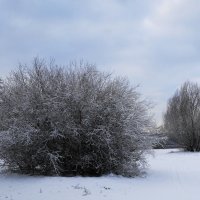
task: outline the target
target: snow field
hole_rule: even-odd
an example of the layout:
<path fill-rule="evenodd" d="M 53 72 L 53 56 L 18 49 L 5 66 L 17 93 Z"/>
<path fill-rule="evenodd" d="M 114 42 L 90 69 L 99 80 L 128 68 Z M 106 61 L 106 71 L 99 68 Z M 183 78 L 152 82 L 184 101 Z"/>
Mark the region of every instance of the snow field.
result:
<path fill-rule="evenodd" d="M 112 175 L 100 177 L 35 177 L 12 174 L 5 174 L 2 172 L 0 176 L 0 200 L 77 200 L 81 199 L 90 200 L 101 200 L 105 199 L 110 200 L 175 200 L 199 200 L 200 180 L 200 153 L 188 153 L 175 150 L 155 150 L 155 156 L 148 156 L 149 168 L 147 171 L 146 177 L 126 178 L 119 176 L 114 176 Z"/>

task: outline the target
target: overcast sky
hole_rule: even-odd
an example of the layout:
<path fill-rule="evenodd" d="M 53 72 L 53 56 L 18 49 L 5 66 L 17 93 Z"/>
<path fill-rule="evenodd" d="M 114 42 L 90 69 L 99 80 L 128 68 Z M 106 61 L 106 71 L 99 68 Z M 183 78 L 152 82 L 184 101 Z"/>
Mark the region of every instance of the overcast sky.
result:
<path fill-rule="evenodd" d="M 162 114 L 165 110 L 167 100 L 184 81 L 188 80 L 195 81 L 200 83 L 200 0 L 27 0 L 0 0 L 0 76 L 5 76 L 18 65 L 19 62 L 26 63 L 30 63 L 33 57 L 38 56 L 46 58 L 54 57 L 58 64 L 66 64 L 72 60 L 78 60 L 82 59 L 92 63 L 96 63 L 99 69 L 113 72 L 118 75 L 124 75 L 128 77 L 133 85 L 140 84 L 139 91 L 147 97 L 154 101 L 156 105 L 154 109 L 156 119 L 160 124 L 162 120 Z"/>

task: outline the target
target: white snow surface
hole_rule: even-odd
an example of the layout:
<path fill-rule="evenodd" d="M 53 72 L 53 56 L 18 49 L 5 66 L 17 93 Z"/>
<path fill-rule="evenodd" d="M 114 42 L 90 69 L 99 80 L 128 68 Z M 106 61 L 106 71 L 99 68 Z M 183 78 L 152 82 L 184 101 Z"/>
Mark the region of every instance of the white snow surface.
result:
<path fill-rule="evenodd" d="M 100 177 L 48 177 L 28 176 L 13 174 L 6 174 L 2 172 L 0 175 L 0 200 L 77 200 L 81 199 L 86 200 L 200 200 L 200 153 L 189 153 L 171 149 L 169 150 L 155 150 L 154 157 L 148 156 L 149 166 L 145 177 L 127 178 L 112 175 Z"/>

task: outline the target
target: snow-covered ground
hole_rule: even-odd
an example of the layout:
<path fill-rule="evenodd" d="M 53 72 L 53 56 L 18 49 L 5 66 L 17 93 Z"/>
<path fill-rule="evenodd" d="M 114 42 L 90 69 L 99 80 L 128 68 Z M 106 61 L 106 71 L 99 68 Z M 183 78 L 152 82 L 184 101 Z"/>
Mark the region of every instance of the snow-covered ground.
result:
<path fill-rule="evenodd" d="M 16 175 L 0 174 L 0 200 L 77 200 L 81 199 L 86 200 L 98 200 L 102 199 L 117 200 L 192 200 L 196 200 L 200 199 L 200 153 L 187 153 L 176 150 L 155 150 L 155 156 L 149 158 L 149 163 L 150 165 L 146 177 L 128 178 L 113 176 L 100 177 L 96 178 L 74 177 L 70 178 L 60 177 L 35 177 Z"/>

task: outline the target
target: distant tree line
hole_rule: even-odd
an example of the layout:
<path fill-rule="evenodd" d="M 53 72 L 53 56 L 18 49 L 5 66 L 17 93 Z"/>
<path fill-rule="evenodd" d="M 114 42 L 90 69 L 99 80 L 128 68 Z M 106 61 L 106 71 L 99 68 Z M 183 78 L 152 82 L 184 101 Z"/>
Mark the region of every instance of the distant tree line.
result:
<path fill-rule="evenodd" d="M 200 87 L 198 84 L 190 82 L 185 82 L 181 88 L 176 91 L 172 98 L 169 99 L 168 103 L 167 110 L 164 116 L 164 124 L 170 138 L 171 138 L 175 141 L 183 148 L 188 151 L 200 151 Z"/>
<path fill-rule="evenodd" d="M 127 176 L 134 176 L 139 174 L 145 163 L 144 154 L 151 145 L 145 133 L 152 127 L 152 121 L 149 103 L 141 98 L 135 87 L 131 87 L 128 81 L 124 78 L 118 77 L 114 77 L 110 74 L 101 72 L 93 65 L 85 63 L 72 63 L 66 67 L 59 67 L 53 62 L 48 63 L 43 60 L 36 58 L 31 66 L 21 66 L 0 83 L 0 157 L 4 162 L 5 166 L 12 170 L 18 170 L 22 173 L 35 173 L 49 175 L 55 174 L 62 175 L 99 175 L 111 173 Z"/>

